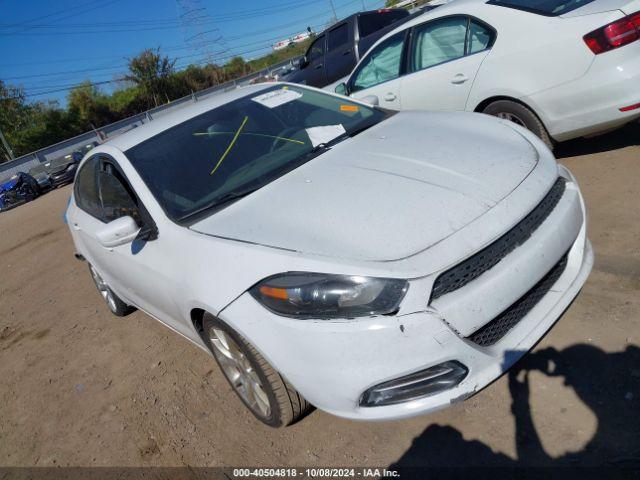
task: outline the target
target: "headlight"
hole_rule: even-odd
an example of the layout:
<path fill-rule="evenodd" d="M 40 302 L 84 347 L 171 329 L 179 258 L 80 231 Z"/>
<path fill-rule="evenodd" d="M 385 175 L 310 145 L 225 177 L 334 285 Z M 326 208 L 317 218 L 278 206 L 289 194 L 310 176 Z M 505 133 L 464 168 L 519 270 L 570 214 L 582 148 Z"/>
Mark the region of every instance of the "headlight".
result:
<path fill-rule="evenodd" d="M 68 172 L 74 170 L 77 168 L 77 164 L 75 163 L 71 164 L 66 168 L 67 173 Z"/>
<path fill-rule="evenodd" d="M 396 311 L 408 288 L 407 280 L 352 276 L 334 275 L 315 273 L 284 273 L 267 278 L 250 289 L 252 296 L 268 309 L 280 315 L 298 318 L 351 318 L 364 316 L 390 314 Z"/>

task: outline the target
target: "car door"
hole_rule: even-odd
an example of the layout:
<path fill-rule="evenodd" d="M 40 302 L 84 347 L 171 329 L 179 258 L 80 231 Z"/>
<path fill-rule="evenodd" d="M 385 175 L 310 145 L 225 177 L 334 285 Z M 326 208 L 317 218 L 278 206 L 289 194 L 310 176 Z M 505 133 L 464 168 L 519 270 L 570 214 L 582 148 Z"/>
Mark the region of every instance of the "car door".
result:
<path fill-rule="evenodd" d="M 101 266 L 108 264 L 109 258 L 108 251 L 97 242 L 96 233 L 106 224 L 102 220 L 102 212 L 97 183 L 97 174 L 99 166 L 99 157 L 95 156 L 87 160 L 78 171 L 74 187 L 74 195 L 75 203 L 71 202 L 67 215 L 67 219 L 71 227 L 74 240 L 77 250 L 84 256 L 86 260 L 100 270 L 101 276 L 104 272 Z M 131 301 L 126 292 L 118 283 L 118 276 L 108 280 L 116 293 L 125 301 Z"/>
<path fill-rule="evenodd" d="M 171 261 L 158 238 L 152 241 L 137 239 L 130 243 L 108 248 L 101 245 L 97 237 L 98 232 L 108 223 L 126 215 L 131 216 L 138 224 L 148 229 L 150 224 L 155 225 L 144 207 L 113 159 L 105 156 L 91 158 L 78 173 L 74 195 L 77 207 L 71 220 L 73 229 L 77 232 L 88 258 L 109 286 L 125 301 L 149 313 L 183 334 L 191 333 L 188 326 L 177 320 L 181 318 L 175 296 L 179 290 L 179 281 L 170 265 Z"/>
<path fill-rule="evenodd" d="M 326 78 L 325 61 L 325 41 L 326 37 L 323 33 L 312 43 L 307 52 L 306 58 L 308 63 L 305 68 L 305 83 L 312 86 L 321 87 L 327 84 Z"/>
<path fill-rule="evenodd" d="M 327 32 L 327 49 L 325 56 L 326 83 L 329 84 L 347 75 L 352 70 L 356 63 L 356 55 L 351 40 L 354 35 L 352 30 L 354 25 L 349 22 L 342 22 Z"/>
<path fill-rule="evenodd" d="M 359 64 L 349 80 L 347 86 L 349 94 L 355 98 L 360 99 L 370 96 L 376 96 L 379 106 L 394 110 L 400 110 L 402 106 L 400 99 L 401 76 L 404 71 L 404 63 L 406 36 L 406 30 L 388 38 L 372 49 Z"/>
<path fill-rule="evenodd" d="M 403 109 L 464 110 L 475 78 L 495 39 L 495 31 L 484 23 L 466 16 L 451 16 L 431 21 L 413 28 L 407 56 L 407 73 L 403 78 L 400 86 Z"/>

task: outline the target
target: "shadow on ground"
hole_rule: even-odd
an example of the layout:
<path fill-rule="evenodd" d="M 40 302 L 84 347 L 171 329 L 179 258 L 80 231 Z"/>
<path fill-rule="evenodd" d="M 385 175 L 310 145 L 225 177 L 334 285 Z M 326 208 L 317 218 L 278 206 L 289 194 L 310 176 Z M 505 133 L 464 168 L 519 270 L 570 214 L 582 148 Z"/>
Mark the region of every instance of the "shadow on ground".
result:
<path fill-rule="evenodd" d="M 558 144 L 555 149 L 554 153 L 558 159 L 605 152 L 632 146 L 640 145 L 640 122 L 634 122 L 610 133 L 590 138 L 579 138 Z"/>
<path fill-rule="evenodd" d="M 476 440 L 465 440 L 460 431 L 448 426 L 430 425 L 419 437 L 415 438 L 410 449 L 389 468 L 402 471 L 414 467 L 576 467 L 611 467 L 640 469 L 640 347 L 630 345 L 623 352 L 607 353 L 593 345 L 578 344 L 559 351 L 553 348 L 547 348 L 527 355 L 509 371 L 508 376 L 516 433 L 516 459 L 494 452 L 488 445 Z M 585 405 L 597 416 L 597 431 L 584 449 L 554 458 L 546 452 L 533 423 L 529 401 L 529 373 L 533 371 L 538 371 L 550 376 L 564 378 L 565 385 L 572 388 Z"/>

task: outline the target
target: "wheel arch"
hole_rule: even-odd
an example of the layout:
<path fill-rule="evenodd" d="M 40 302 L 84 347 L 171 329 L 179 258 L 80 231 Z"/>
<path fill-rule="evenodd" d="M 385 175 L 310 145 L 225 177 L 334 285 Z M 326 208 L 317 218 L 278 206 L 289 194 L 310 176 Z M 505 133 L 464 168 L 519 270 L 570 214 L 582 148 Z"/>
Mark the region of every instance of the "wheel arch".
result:
<path fill-rule="evenodd" d="M 201 336 L 204 330 L 203 325 L 203 319 L 206 312 L 203 308 L 192 308 L 190 312 L 190 318 L 195 331 Z"/>
<path fill-rule="evenodd" d="M 529 109 L 542 121 L 542 119 L 536 110 L 526 103 L 514 97 L 506 95 L 498 95 L 489 97 L 482 101 L 474 108 L 474 112 L 480 113 L 489 105 L 494 102 L 503 100 L 510 101 L 517 103 Z"/>
<path fill-rule="evenodd" d="M 485 108 L 491 104 L 498 101 L 510 101 L 518 104 L 531 111 L 539 120 L 552 142 L 556 141 L 553 135 L 549 129 L 548 119 L 541 115 L 536 107 L 515 97 L 507 95 L 494 95 L 483 100 L 474 108 L 473 112 L 482 113 Z"/>

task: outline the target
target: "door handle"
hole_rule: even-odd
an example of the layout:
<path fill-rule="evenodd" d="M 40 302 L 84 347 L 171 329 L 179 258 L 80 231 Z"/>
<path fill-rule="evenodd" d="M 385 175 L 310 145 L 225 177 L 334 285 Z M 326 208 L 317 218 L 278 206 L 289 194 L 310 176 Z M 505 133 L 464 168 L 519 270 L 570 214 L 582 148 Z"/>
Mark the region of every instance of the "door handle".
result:
<path fill-rule="evenodd" d="M 345 56 L 351 53 L 353 51 L 350 49 L 345 51 L 344 51 L 342 55 Z"/>
<path fill-rule="evenodd" d="M 76 223 L 73 223 L 72 225 L 74 230 L 79 231 L 81 231 L 82 230 L 80 226 Z"/>
<path fill-rule="evenodd" d="M 451 83 L 456 84 L 461 84 L 465 83 L 468 79 L 469 78 L 465 75 L 461 73 L 457 74 L 456 74 L 451 81 Z"/>
<path fill-rule="evenodd" d="M 323 64 L 319 64 L 315 66 L 314 69 L 321 69 L 323 66 Z"/>
<path fill-rule="evenodd" d="M 389 92 L 383 97 L 385 101 L 389 101 L 389 102 L 393 101 L 397 98 L 395 94 L 391 92 Z"/>

